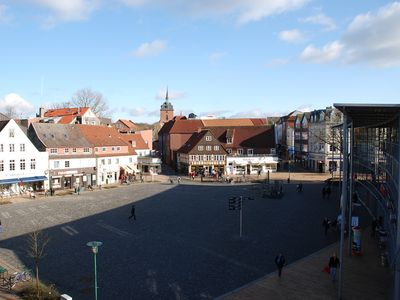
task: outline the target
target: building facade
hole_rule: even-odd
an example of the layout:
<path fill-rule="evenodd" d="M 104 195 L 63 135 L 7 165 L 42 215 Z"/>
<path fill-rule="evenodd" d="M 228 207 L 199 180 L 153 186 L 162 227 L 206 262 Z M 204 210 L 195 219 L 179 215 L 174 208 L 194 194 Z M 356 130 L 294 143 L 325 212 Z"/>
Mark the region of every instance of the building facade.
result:
<path fill-rule="evenodd" d="M 48 185 L 48 154 L 39 151 L 29 139 L 24 131 L 13 119 L 6 121 L 0 121 L 0 185 L 2 195 L 7 195 L 18 194 L 30 188 L 34 190 L 39 190 L 46 189 Z"/>

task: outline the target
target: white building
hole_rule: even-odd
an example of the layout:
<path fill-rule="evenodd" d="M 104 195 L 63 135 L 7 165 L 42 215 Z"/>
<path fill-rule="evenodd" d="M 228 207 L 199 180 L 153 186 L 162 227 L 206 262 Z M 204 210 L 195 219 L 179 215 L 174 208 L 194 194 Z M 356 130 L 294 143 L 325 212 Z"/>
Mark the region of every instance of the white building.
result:
<path fill-rule="evenodd" d="M 339 125 L 342 121 L 342 114 L 338 110 L 328 106 L 326 109 L 315 110 L 311 112 L 310 117 L 308 140 L 308 166 L 312 171 L 323 172 L 327 172 L 332 170 L 335 172 L 339 172 L 341 164 L 340 149 L 340 136 L 333 136 L 332 126 Z"/>
<path fill-rule="evenodd" d="M 26 134 L 13 119 L 8 121 L 0 121 L 0 187 L 3 195 L 18 194 L 30 187 L 36 190 L 48 188 L 48 154 L 44 152 L 40 152 L 29 139 Z"/>

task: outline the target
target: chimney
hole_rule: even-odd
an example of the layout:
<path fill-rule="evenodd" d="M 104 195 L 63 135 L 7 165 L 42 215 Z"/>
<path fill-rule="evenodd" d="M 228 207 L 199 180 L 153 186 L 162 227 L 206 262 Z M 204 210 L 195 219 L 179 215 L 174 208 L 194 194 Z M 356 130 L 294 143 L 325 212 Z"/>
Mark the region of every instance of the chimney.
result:
<path fill-rule="evenodd" d="M 39 110 L 39 117 L 42 118 L 44 117 L 45 112 L 45 108 L 44 107 L 40 107 Z"/>

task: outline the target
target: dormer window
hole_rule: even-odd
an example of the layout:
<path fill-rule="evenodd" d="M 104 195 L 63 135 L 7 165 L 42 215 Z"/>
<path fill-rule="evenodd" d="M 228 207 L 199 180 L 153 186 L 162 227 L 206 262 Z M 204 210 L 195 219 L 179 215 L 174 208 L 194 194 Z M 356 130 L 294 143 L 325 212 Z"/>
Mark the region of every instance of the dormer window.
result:
<path fill-rule="evenodd" d="M 227 144 L 232 144 L 232 137 L 227 137 Z"/>
<path fill-rule="evenodd" d="M 238 148 L 240 149 L 237 149 L 237 153 L 240 155 L 244 154 L 243 153 L 243 149 L 242 148 Z"/>
<path fill-rule="evenodd" d="M 206 141 L 212 141 L 212 136 L 207 135 L 206 137 Z"/>

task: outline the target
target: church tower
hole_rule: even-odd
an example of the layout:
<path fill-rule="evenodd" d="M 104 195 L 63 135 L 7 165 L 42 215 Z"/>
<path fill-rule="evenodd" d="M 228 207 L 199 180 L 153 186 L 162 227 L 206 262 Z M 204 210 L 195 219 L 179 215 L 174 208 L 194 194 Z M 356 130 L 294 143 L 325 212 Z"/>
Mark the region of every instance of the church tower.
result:
<path fill-rule="evenodd" d="M 160 124 L 163 125 L 167 122 L 173 119 L 174 115 L 174 110 L 172 105 L 169 101 L 168 92 L 168 87 L 166 93 L 165 102 L 161 105 L 160 114 Z"/>

